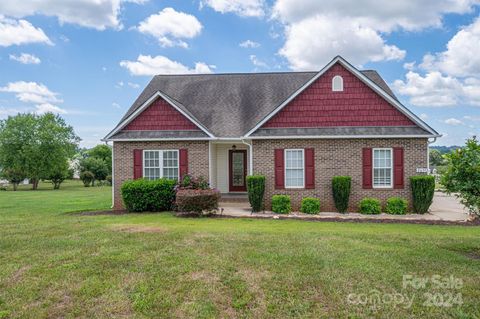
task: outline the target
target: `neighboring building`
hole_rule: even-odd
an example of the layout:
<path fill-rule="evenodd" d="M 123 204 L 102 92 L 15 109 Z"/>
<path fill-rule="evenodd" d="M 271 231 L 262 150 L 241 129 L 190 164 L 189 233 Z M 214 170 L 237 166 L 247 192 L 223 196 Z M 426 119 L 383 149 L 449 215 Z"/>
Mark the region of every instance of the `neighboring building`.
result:
<path fill-rule="evenodd" d="M 400 103 L 387 85 L 375 70 L 359 71 L 341 57 L 336 57 L 319 72 L 183 75 L 156 75 L 117 125 L 104 139 L 113 142 L 114 209 L 123 208 L 120 192 L 121 185 L 126 180 L 143 177 L 153 179 L 162 177 L 177 178 L 187 173 L 208 178 L 212 187 L 216 187 L 223 193 L 246 191 L 246 174 L 261 174 L 266 176 L 265 205 L 269 208 L 272 194 L 291 194 L 293 208 L 297 210 L 302 197 L 313 196 L 321 199 L 323 211 L 334 211 L 331 189 L 332 176 L 347 175 L 353 177 L 349 209 L 354 210 L 359 200 L 367 196 L 385 199 L 394 195 L 411 199 L 409 177 L 428 168 L 428 141 L 440 135 Z"/>

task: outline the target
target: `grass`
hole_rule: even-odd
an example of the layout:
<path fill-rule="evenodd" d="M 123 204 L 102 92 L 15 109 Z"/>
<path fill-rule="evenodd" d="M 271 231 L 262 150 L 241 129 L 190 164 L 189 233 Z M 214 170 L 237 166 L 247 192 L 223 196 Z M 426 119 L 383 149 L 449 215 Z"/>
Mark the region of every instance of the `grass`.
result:
<path fill-rule="evenodd" d="M 51 185 L 45 184 L 37 191 L 0 192 L 0 318 L 103 318 L 107 317 L 160 318 L 201 318 L 224 317 L 269 318 L 298 317 L 390 317 L 471 318 L 480 317 L 480 231 L 478 227 L 307 222 L 287 220 L 217 219 L 180 219 L 169 213 L 86 216 L 66 214 L 71 211 L 102 210 L 110 208 L 110 187 L 83 188 L 79 183 L 67 182 L 57 191 L 50 190 Z M 437 275 L 462 279 L 462 289 L 451 289 L 402 287 L 402 276 L 410 274 L 421 277 Z M 358 305 L 348 304 L 347 299 L 350 293 L 368 296 L 392 296 L 396 292 L 414 300 L 411 307 L 389 303 Z M 438 293 L 438 298 L 460 293 L 462 304 L 449 307 L 425 306 L 426 293 Z"/>

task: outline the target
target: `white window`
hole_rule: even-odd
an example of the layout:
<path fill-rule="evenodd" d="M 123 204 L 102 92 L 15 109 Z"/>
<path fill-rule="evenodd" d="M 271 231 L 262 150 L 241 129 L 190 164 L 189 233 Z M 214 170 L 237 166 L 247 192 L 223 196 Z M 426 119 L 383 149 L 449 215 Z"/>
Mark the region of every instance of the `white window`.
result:
<path fill-rule="evenodd" d="M 285 149 L 285 188 L 304 188 L 304 149 Z"/>
<path fill-rule="evenodd" d="M 332 82 L 332 91 L 343 91 L 343 78 L 341 76 L 337 75 L 333 77 Z"/>
<path fill-rule="evenodd" d="M 393 165 L 392 160 L 392 149 L 388 148 L 377 148 L 373 150 L 373 188 L 388 188 L 392 187 L 392 169 Z"/>
<path fill-rule="evenodd" d="M 153 180 L 165 177 L 165 178 L 178 180 L 179 170 L 179 154 L 178 150 L 145 150 L 143 158 L 144 158 L 144 178 L 148 179 Z"/>

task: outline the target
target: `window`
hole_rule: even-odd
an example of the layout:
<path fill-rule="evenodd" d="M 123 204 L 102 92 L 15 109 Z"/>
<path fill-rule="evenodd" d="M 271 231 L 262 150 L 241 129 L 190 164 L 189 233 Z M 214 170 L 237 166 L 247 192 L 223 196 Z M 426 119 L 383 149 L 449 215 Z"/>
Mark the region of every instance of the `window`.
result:
<path fill-rule="evenodd" d="M 373 149 L 373 188 L 387 188 L 392 187 L 392 149 L 387 149 L 384 148 L 380 149 Z"/>
<path fill-rule="evenodd" d="M 179 173 L 179 155 L 178 150 L 151 150 L 147 151 L 144 151 L 144 178 L 152 180 L 158 179 L 164 177 L 169 179 L 173 179 L 177 180 Z"/>
<path fill-rule="evenodd" d="M 341 76 L 337 75 L 333 77 L 332 82 L 332 91 L 343 91 L 343 78 Z"/>
<path fill-rule="evenodd" d="M 304 188 L 304 149 L 285 149 L 285 188 Z"/>

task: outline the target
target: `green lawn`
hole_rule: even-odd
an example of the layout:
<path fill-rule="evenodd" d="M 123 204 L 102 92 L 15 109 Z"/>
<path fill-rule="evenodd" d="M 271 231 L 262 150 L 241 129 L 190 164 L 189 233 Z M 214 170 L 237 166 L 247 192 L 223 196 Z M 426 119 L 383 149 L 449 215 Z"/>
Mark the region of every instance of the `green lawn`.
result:
<path fill-rule="evenodd" d="M 90 216 L 65 214 L 74 211 L 109 209 L 111 191 L 109 187 L 83 188 L 79 183 L 67 182 L 57 191 L 50 190 L 51 185 L 45 184 L 37 191 L 0 192 L 0 318 L 109 318 L 126 317 L 200 318 L 223 317 L 272 318 L 295 317 L 382 317 L 479 318 L 480 312 L 480 227 L 307 222 L 278 220 L 220 219 L 180 219 L 169 213 Z M 402 287 L 402 276 L 408 274 L 424 277 L 435 275 L 462 279 L 462 288 L 454 289 Z M 348 302 L 349 293 L 353 301 L 359 296 L 390 298 L 413 298 L 413 305 L 386 303 L 355 305 Z M 451 307 L 425 306 L 429 293 L 434 294 L 437 302 L 452 295 L 457 303 Z"/>

